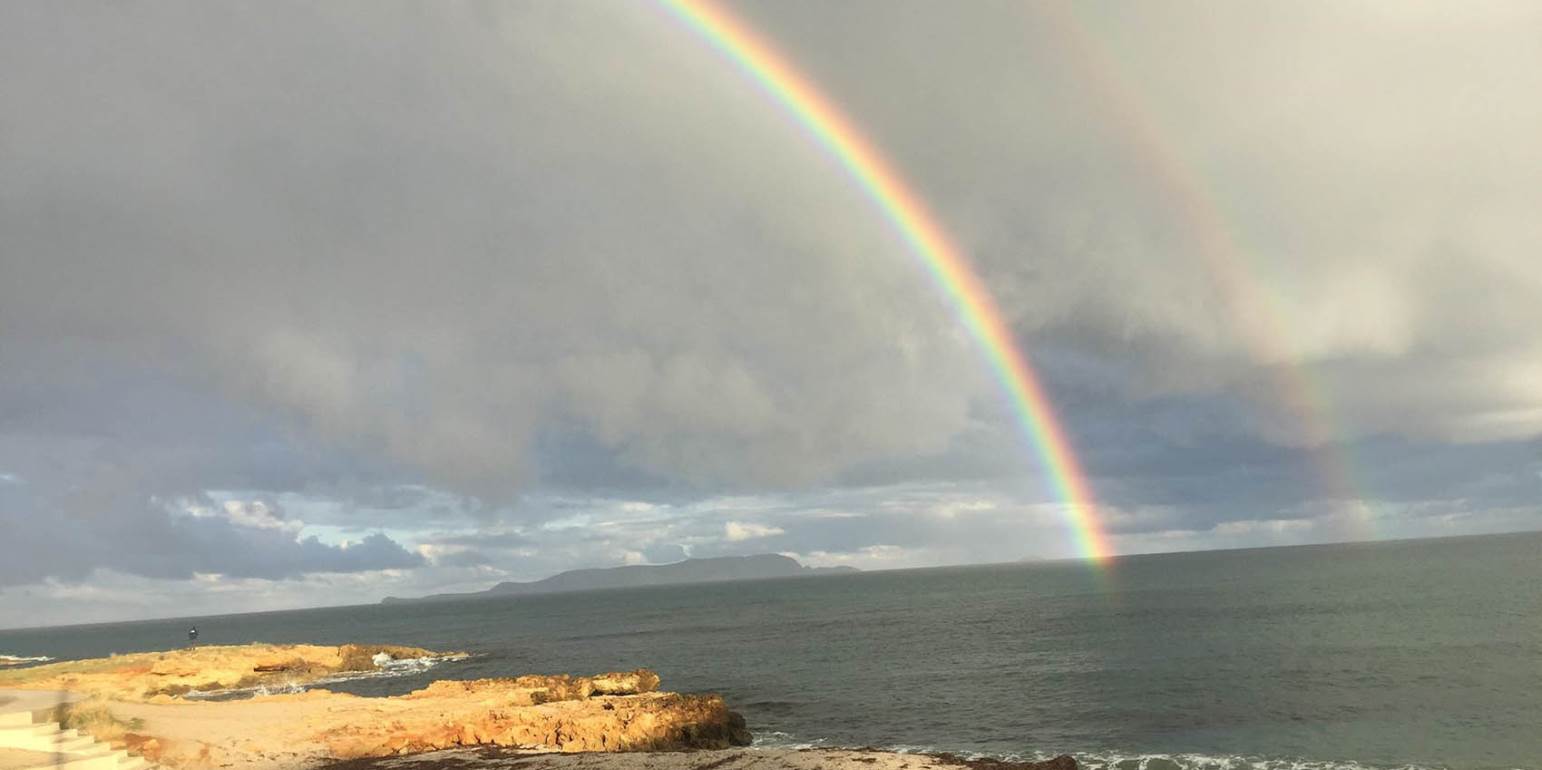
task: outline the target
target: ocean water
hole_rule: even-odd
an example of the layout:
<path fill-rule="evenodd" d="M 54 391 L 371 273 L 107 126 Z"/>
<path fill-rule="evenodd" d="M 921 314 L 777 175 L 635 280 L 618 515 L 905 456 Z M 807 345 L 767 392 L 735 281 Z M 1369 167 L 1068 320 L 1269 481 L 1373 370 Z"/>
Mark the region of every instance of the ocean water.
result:
<path fill-rule="evenodd" d="M 1089 767 L 1152 770 L 1183 768 L 1542 768 L 1542 534 L 1126 557 L 1101 570 L 1064 562 L 903 571 L 395 606 L 365 606 L 197 619 L 203 642 L 388 642 L 472 652 L 472 659 L 327 686 L 361 694 L 398 694 L 437 679 L 654 667 L 672 691 L 718 691 L 747 718 L 761 745 L 873 746 L 1028 757 L 1072 751 Z M 68 659 L 181 645 L 187 621 L 177 620 L 0 632 L 0 654 Z"/>

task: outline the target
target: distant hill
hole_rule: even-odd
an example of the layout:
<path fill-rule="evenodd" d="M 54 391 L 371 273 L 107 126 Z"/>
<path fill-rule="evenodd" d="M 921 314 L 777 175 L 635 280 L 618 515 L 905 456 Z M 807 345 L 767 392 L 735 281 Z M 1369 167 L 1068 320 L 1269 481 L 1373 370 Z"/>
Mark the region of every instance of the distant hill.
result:
<path fill-rule="evenodd" d="M 385 597 L 383 604 L 470 598 L 558 593 L 601 589 L 700 583 L 814 575 L 859 571 L 851 567 L 808 567 L 791 558 L 775 554 L 691 559 L 664 565 L 638 565 L 566 571 L 542 580 L 530 582 L 504 582 L 480 592 L 438 594 L 415 598 Z"/>

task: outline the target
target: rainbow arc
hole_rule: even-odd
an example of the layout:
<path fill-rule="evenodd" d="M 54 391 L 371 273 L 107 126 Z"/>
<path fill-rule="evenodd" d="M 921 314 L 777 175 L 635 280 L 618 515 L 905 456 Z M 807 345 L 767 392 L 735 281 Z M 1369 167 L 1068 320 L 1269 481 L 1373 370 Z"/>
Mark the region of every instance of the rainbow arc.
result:
<path fill-rule="evenodd" d="M 1087 477 L 1032 365 L 1011 332 L 1010 326 L 979 274 L 901 174 L 833 103 L 774 48 L 726 10 L 707 0 L 660 0 L 667 9 L 736 66 L 831 155 L 900 235 L 944 294 L 962 324 L 976 340 L 1062 505 L 1080 555 L 1099 562 L 1112 554 L 1099 520 Z"/>

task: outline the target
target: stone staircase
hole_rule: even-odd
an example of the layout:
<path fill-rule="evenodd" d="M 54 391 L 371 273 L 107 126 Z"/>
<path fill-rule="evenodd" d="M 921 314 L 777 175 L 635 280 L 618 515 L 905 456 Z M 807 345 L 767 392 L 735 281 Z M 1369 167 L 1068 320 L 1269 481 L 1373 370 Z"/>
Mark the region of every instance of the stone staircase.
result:
<path fill-rule="evenodd" d="M 116 750 L 90 736 L 71 729 L 62 729 L 59 724 L 39 718 L 47 711 L 22 708 L 7 708 L 0 702 L 0 770 L 42 770 L 47 767 L 56 770 L 148 770 L 152 767 L 147 761 L 122 750 Z"/>

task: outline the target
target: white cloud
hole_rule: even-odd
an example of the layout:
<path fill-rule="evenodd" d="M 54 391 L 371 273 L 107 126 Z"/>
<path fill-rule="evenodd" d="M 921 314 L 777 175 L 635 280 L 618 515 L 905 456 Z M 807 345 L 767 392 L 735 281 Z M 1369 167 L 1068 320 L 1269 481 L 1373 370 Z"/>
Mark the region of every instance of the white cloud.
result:
<path fill-rule="evenodd" d="M 200 500 L 184 501 L 173 511 L 196 518 L 218 518 L 240 527 L 259 529 L 277 530 L 296 535 L 305 529 L 305 522 L 284 517 L 281 511 L 262 500 L 248 500 L 226 499 L 222 501 Z"/>
<path fill-rule="evenodd" d="M 481 568 L 400 571 L 394 570 L 347 574 L 320 574 L 292 580 L 271 580 L 203 574 L 188 580 L 155 579 L 106 570 L 97 571 L 80 581 L 49 581 L 0 589 L 0 628 L 236 613 L 263 610 L 377 603 L 385 595 L 413 595 L 448 591 L 481 590 L 499 579 L 497 575 Z M 223 642 L 245 642 L 249 639 L 227 639 Z"/>
<path fill-rule="evenodd" d="M 415 546 L 414 550 L 425 558 L 431 564 L 437 566 L 447 561 L 454 561 L 455 557 L 463 556 L 475 552 L 471 545 L 435 543 L 422 543 Z"/>
<path fill-rule="evenodd" d="M 884 544 L 874 544 L 851 551 L 837 552 L 818 550 L 801 553 L 784 553 L 808 566 L 822 567 L 837 566 L 852 566 L 861 569 L 891 569 L 934 565 L 936 557 L 923 549 Z"/>
<path fill-rule="evenodd" d="M 1266 520 L 1245 520 L 1225 522 L 1219 524 L 1212 530 L 1214 534 L 1224 537 L 1262 535 L 1274 537 L 1293 532 L 1309 530 L 1314 526 L 1314 521 L 1307 519 L 1270 519 Z"/>
<path fill-rule="evenodd" d="M 784 530 L 780 528 L 753 522 L 747 522 L 729 521 L 724 526 L 724 535 L 729 542 L 738 542 L 784 534 Z"/>
<path fill-rule="evenodd" d="M 296 520 L 287 520 L 265 502 L 261 501 L 249 501 L 245 502 L 232 500 L 223 502 L 221 507 L 225 515 L 232 523 L 242 526 L 298 532 L 304 528 L 304 522 Z"/>
<path fill-rule="evenodd" d="M 1000 504 L 997 500 L 989 499 L 965 499 L 946 502 L 937 505 L 931 510 L 934 515 L 947 519 L 951 519 L 963 515 L 974 513 L 993 511 L 997 509 Z"/>

